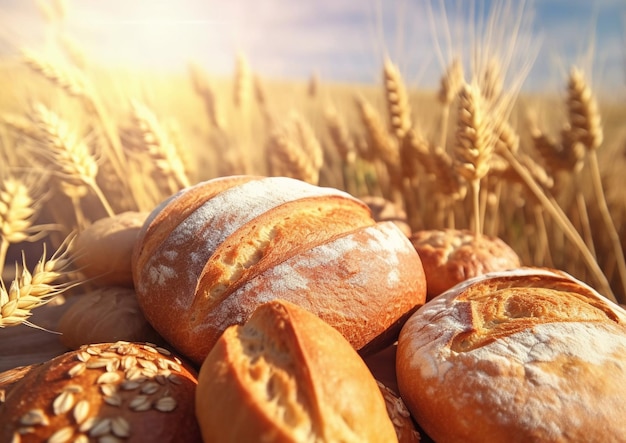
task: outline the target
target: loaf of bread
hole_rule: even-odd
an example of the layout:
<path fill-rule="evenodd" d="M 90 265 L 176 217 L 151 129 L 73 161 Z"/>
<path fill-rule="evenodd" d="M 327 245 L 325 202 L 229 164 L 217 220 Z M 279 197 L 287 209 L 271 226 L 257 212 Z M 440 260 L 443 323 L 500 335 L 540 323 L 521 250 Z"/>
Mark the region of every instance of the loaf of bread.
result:
<path fill-rule="evenodd" d="M 146 218 L 149 213 L 128 211 L 111 217 L 106 217 L 98 220 L 77 234 L 72 253 L 72 261 L 81 272 L 93 283 L 103 286 L 117 286 L 132 287 L 133 283 L 131 261 L 132 251 L 138 234 Z"/>
<path fill-rule="evenodd" d="M 427 300 L 431 299 L 464 280 L 491 272 L 503 271 L 520 267 L 521 263 L 518 255 L 512 248 L 499 238 L 476 233 L 468 230 L 450 229 L 417 230 L 409 238 L 420 256 L 426 276 L 427 286 Z"/>
<path fill-rule="evenodd" d="M 40 443 L 104 441 L 145 442 L 202 442 L 200 432 L 195 416 L 195 394 L 197 379 L 195 372 L 166 350 L 146 344 L 133 344 L 125 342 L 89 345 L 54 358 L 30 371 L 7 392 L 5 402 L 0 405 L 0 442 Z"/>
<path fill-rule="evenodd" d="M 384 399 L 376 381 L 359 355 L 340 333 L 313 314 L 287 301 L 275 300 L 259 306 L 243 326 L 235 325 L 227 328 L 205 360 L 200 370 L 196 395 L 196 411 L 204 442 L 298 441 L 387 442 L 397 441 L 393 425 L 387 413 Z"/>
<path fill-rule="evenodd" d="M 133 271 L 138 300 L 147 319 L 166 340 L 197 364 L 201 363 L 227 326 L 245 323 L 257 306 L 273 299 L 285 299 L 309 310 L 339 330 L 356 349 L 365 353 L 394 341 L 404 321 L 425 299 L 425 278 L 420 258 L 406 236 L 391 222 L 377 223 L 363 202 L 339 190 L 319 187 L 291 178 L 238 176 L 211 180 L 186 189 L 165 201 L 150 214 L 139 235 L 133 255 Z"/>
<path fill-rule="evenodd" d="M 126 341 L 149 342 L 164 344 L 164 341 L 146 320 L 139 306 L 136 295 L 134 290 L 126 287 L 105 286 L 80 295 L 74 295 L 66 302 L 72 305 L 64 312 L 59 321 L 57 330 L 61 334 L 59 338 L 62 344 L 71 349 L 76 349 L 85 344 L 113 342 L 121 340 Z"/>
<path fill-rule="evenodd" d="M 603 297 L 590 287 L 563 272 L 540 268 L 521 268 L 477 277 L 460 284 L 425 304 L 406 323 L 399 336 L 396 369 L 401 396 L 420 426 L 437 442 L 549 442 L 572 441 L 598 442 L 623 441 L 626 433 L 626 311 Z"/>

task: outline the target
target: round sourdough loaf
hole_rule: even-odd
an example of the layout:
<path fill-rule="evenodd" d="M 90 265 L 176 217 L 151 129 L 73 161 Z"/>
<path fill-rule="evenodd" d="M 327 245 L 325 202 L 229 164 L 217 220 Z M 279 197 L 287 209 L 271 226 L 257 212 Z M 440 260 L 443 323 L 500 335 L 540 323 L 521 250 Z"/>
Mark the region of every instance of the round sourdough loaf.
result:
<path fill-rule="evenodd" d="M 376 381 L 359 355 L 338 331 L 308 311 L 283 300 L 275 300 L 259 306 L 243 326 L 235 325 L 226 329 L 203 363 L 200 371 L 196 393 L 196 413 L 205 443 L 216 442 L 288 441 L 293 442 L 397 442 L 393 424 L 387 412 L 385 401 Z"/>
<path fill-rule="evenodd" d="M 425 279 L 420 258 L 406 236 L 391 222 L 377 223 L 363 202 L 337 189 L 318 187 L 292 178 L 236 176 L 211 180 L 186 189 L 168 199 L 150 214 L 139 235 L 133 255 L 133 273 L 138 300 L 147 319 L 161 335 L 187 357 L 200 364 L 223 331 L 230 325 L 244 323 L 258 305 L 280 297 L 308 309 L 339 330 L 354 347 L 364 353 L 394 341 L 408 315 L 425 301 Z"/>
<path fill-rule="evenodd" d="M 195 372 L 166 350 L 146 344 L 117 342 L 85 346 L 57 357 L 32 369 L 7 391 L 5 402 L 0 405 L 0 441 L 7 442 L 98 442 L 201 442 L 201 435 L 195 416 L 195 394 L 197 379 Z"/>
<path fill-rule="evenodd" d="M 427 283 L 427 300 L 431 299 L 464 280 L 491 272 L 520 268 L 520 260 L 515 251 L 500 238 L 476 233 L 468 230 L 448 229 L 415 231 L 410 237 L 411 242 L 420 256 L 423 265 Z"/>
<path fill-rule="evenodd" d="M 126 287 L 105 286 L 81 295 L 74 295 L 66 302 L 72 304 L 63 314 L 59 320 L 57 329 L 61 334 L 59 338 L 62 344 L 71 349 L 76 349 L 83 345 L 94 343 L 114 342 L 119 340 L 139 342 L 150 342 L 164 344 L 162 339 L 147 321 L 140 308 L 134 290 Z"/>
<path fill-rule="evenodd" d="M 596 442 L 623 441 L 626 431 L 626 311 L 604 298 L 587 285 L 560 271 L 536 268 L 522 268 L 477 277 L 460 284 L 425 304 L 406 323 L 399 335 L 396 368 L 400 393 L 419 425 L 437 442 L 551 442 L 574 441 Z"/>

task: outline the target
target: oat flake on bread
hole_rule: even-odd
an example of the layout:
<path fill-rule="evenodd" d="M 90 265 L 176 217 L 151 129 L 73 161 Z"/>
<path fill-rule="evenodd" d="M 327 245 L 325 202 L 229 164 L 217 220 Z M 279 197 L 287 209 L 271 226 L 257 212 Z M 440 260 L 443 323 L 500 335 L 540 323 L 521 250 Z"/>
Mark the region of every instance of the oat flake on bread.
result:
<path fill-rule="evenodd" d="M 623 441 L 626 434 L 626 311 L 603 297 L 592 288 L 563 272 L 541 268 L 523 268 L 476 277 L 460 284 L 423 305 L 405 324 L 399 336 L 397 355 L 397 376 L 402 397 L 421 427 L 436 441 L 545 442 L 568 441 L 604 442 Z"/>

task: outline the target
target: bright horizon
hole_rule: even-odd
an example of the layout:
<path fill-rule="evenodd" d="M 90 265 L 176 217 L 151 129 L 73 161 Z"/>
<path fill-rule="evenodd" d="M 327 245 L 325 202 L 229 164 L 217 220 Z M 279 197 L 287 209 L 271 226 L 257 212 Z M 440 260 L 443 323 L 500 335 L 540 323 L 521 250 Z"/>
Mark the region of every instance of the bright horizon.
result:
<path fill-rule="evenodd" d="M 292 79 L 307 79 L 315 72 L 324 81 L 371 83 L 379 81 L 382 61 L 386 53 L 400 67 L 407 83 L 415 87 L 436 87 L 447 63 L 458 51 L 468 55 L 473 24 L 486 30 L 485 17 L 492 6 L 506 4 L 489 0 L 471 2 L 456 0 L 394 0 L 390 1 L 326 0 L 303 2 L 284 0 L 237 1 L 167 0 L 78 0 L 67 2 L 60 0 L 40 0 L 44 5 L 67 4 L 63 31 L 81 46 L 93 62 L 112 68 L 118 67 L 176 72 L 185 70 L 189 61 L 197 62 L 210 73 L 224 76 L 232 72 L 236 53 L 241 52 L 246 55 L 254 72 L 265 77 Z M 592 2 L 584 0 L 539 0 L 535 2 L 510 2 L 511 8 L 490 40 L 497 42 L 495 55 L 502 57 L 514 52 L 516 57 L 510 61 L 509 75 L 513 83 L 528 61 L 535 60 L 523 86 L 525 90 L 557 90 L 563 88 L 564 79 L 571 65 L 579 65 L 591 78 L 595 89 L 623 94 L 626 90 L 626 3 L 622 0 L 604 0 Z M 45 50 L 50 31 L 36 1 L 0 0 L 3 13 L 0 22 L 0 55 L 16 54 L 23 48 Z M 513 51 L 507 50 L 520 10 L 526 18 L 521 27 Z M 452 30 L 451 44 L 446 35 L 446 21 Z M 476 5 L 472 12 L 467 4 Z"/>

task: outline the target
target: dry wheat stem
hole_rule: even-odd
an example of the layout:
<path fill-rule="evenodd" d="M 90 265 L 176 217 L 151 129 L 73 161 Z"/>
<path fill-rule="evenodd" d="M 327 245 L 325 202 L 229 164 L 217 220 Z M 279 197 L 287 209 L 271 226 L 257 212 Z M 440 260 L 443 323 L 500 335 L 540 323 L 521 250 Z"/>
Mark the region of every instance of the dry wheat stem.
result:
<path fill-rule="evenodd" d="M 535 196 L 568 238 L 578 249 L 583 260 L 599 285 L 598 290 L 607 298 L 615 302 L 616 298 L 605 275 L 582 238 L 555 200 L 551 197 L 547 196 L 528 171 L 517 159 L 512 153 L 507 150 L 502 150 L 498 152 L 509 162 L 512 167 L 526 184 L 528 188 Z"/>
<path fill-rule="evenodd" d="M 68 269 L 71 262 L 68 252 L 73 240 L 73 235 L 67 237 L 50 259 L 46 259 L 45 243 L 43 255 L 34 268 L 32 273 L 27 269 L 24 256 L 21 271 L 16 267 L 15 278 L 7 289 L 4 281 L 0 280 L 0 328 L 22 324 L 35 326 L 27 320 L 32 314 L 32 310 L 45 304 L 53 298 L 70 288 L 81 283 L 60 282 L 68 273 Z"/>
<path fill-rule="evenodd" d="M 440 139 L 439 146 L 446 147 L 450 108 L 453 101 L 458 94 L 464 80 L 464 73 L 462 64 L 460 58 L 455 58 L 448 67 L 441 79 L 440 84 L 440 88 L 438 92 L 438 99 L 442 106 L 440 121 Z"/>
<path fill-rule="evenodd" d="M 626 262 L 619 235 L 614 223 L 609 209 L 606 200 L 603 189 L 601 176 L 597 156 L 597 150 L 593 149 L 588 152 L 589 170 L 596 202 L 601 215 L 610 241 L 612 246 L 622 286 L 623 299 L 619 302 L 626 303 Z"/>

